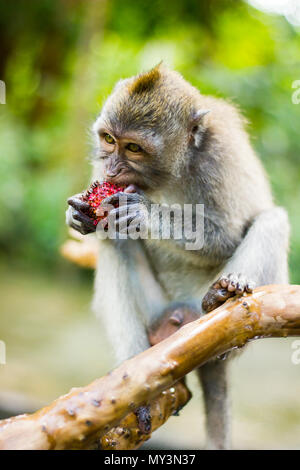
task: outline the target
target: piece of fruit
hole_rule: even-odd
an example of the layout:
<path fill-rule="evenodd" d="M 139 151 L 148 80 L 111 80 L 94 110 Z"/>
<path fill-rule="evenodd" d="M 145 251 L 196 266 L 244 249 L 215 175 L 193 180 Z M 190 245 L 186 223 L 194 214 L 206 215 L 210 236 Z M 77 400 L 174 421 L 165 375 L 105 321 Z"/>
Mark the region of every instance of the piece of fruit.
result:
<path fill-rule="evenodd" d="M 83 201 L 88 203 L 90 207 L 88 214 L 94 220 L 94 224 L 97 225 L 99 221 L 105 217 L 106 215 L 99 216 L 97 213 L 97 209 L 105 198 L 124 190 L 124 187 L 113 184 L 106 182 L 100 183 L 99 181 L 95 181 L 90 187 L 83 195 L 82 198 Z"/>

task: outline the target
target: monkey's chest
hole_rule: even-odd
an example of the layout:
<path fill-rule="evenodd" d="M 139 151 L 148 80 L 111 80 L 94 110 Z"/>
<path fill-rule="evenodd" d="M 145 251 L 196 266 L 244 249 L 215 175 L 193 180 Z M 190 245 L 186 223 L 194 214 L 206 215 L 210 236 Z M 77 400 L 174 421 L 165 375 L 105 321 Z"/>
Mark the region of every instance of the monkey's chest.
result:
<path fill-rule="evenodd" d="M 197 263 L 190 253 L 181 251 L 180 252 L 164 249 L 157 245 L 147 244 L 146 249 L 147 253 L 152 266 L 153 271 L 159 283 L 162 287 L 170 301 L 185 301 L 194 299 L 201 300 L 214 280 L 220 269 L 220 266 L 209 266 L 204 260 L 198 259 Z"/>

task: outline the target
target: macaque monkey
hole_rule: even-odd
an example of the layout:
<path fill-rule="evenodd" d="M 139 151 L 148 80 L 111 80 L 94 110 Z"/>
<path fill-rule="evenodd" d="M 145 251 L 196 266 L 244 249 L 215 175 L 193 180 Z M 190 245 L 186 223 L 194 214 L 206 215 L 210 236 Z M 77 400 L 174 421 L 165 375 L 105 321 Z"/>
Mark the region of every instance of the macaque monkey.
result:
<path fill-rule="evenodd" d="M 250 145 L 242 117 L 234 106 L 220 99 L 202 95 L 179 74 L 160 65 L 147 72 L 119 82 L 107 100 L 93 127 L 96 148 L 93 160 L 93 180 L 105 180 L 125 187 L 124 191 L 107 199 L 104 205 L 116 202 L 121 194 L 128 196 L 126 204 L 110 208 L 106 221 L 111 218 L 117 233 L 124 233 L 132 222 L 149 230 L 150 223 L 146 216 L 152 204 L 204 205 L 203 226 L 203 244 L 197 249 L 186 249 L 187 236 L 175 237 L 175 211 L 171 219 L 174 223 L 168 240 L 162 238 L 164 223 L 162 216 L 151 222 L 159 236 L 136 239 L 99 239 L 99 261 L 95 281 L 94 310 L 103 320 L 117 357 L 120 362 L 149 348 L 148 327 L 168 309 L 183 304 L 202 315 L 214 309 L 230 297 L 252 291 L 254 285 L 288 282 L 287 254 L 288 250 L 289 224 L 285 210 L 274 205 L 268 181 L 262 166 Z M 221 449 L 230 448 L 228 389 L 226 373 L 228 361 L 216 358 L 197 370 L 201 381 L 205 403 L 208 448 Z M 95 232 L 95 227 L 87 214 L 87 204 L 76 195 L 68 200 L 67 224 L 84 234 Z M 196 215 L 192 212 L 192 226 Z"/>

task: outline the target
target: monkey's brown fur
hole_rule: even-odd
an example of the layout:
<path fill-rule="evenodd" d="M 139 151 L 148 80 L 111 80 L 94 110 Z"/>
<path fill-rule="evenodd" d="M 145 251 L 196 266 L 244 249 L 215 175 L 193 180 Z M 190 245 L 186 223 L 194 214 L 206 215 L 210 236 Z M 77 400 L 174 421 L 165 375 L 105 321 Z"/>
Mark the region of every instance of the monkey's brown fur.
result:
<path fill-rule="evenodd" d="M 129 93 L 132 94 L 140 94 L 145 93 L 150 91 L 159 80 L 161 77 L 160 69 L 160 65 L 157 65 L 157 66 L 150 70 L 149 72 L 145 73 L 139 75 L 129 87 Z"/>

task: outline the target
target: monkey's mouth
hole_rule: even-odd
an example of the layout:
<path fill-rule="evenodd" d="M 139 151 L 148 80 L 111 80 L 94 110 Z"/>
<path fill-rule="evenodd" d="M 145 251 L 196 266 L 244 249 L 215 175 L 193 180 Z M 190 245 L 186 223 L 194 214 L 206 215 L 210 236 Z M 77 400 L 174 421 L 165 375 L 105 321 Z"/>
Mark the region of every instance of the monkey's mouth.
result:
<path fill-rule="evenodd" d="M 134 185 L 139 187 L 139 188 L 143 190 L 147 189 L 147 185 L 145 183 L 142 178 L 140 178 L 138 174 L 130 170 L 125 169 L 117 175 L 112 177 L 113 176 L 106 176 L 105 181 L 114 184 L 118 186 L 124 186 L 126 187 L 130 185 Z"/>

